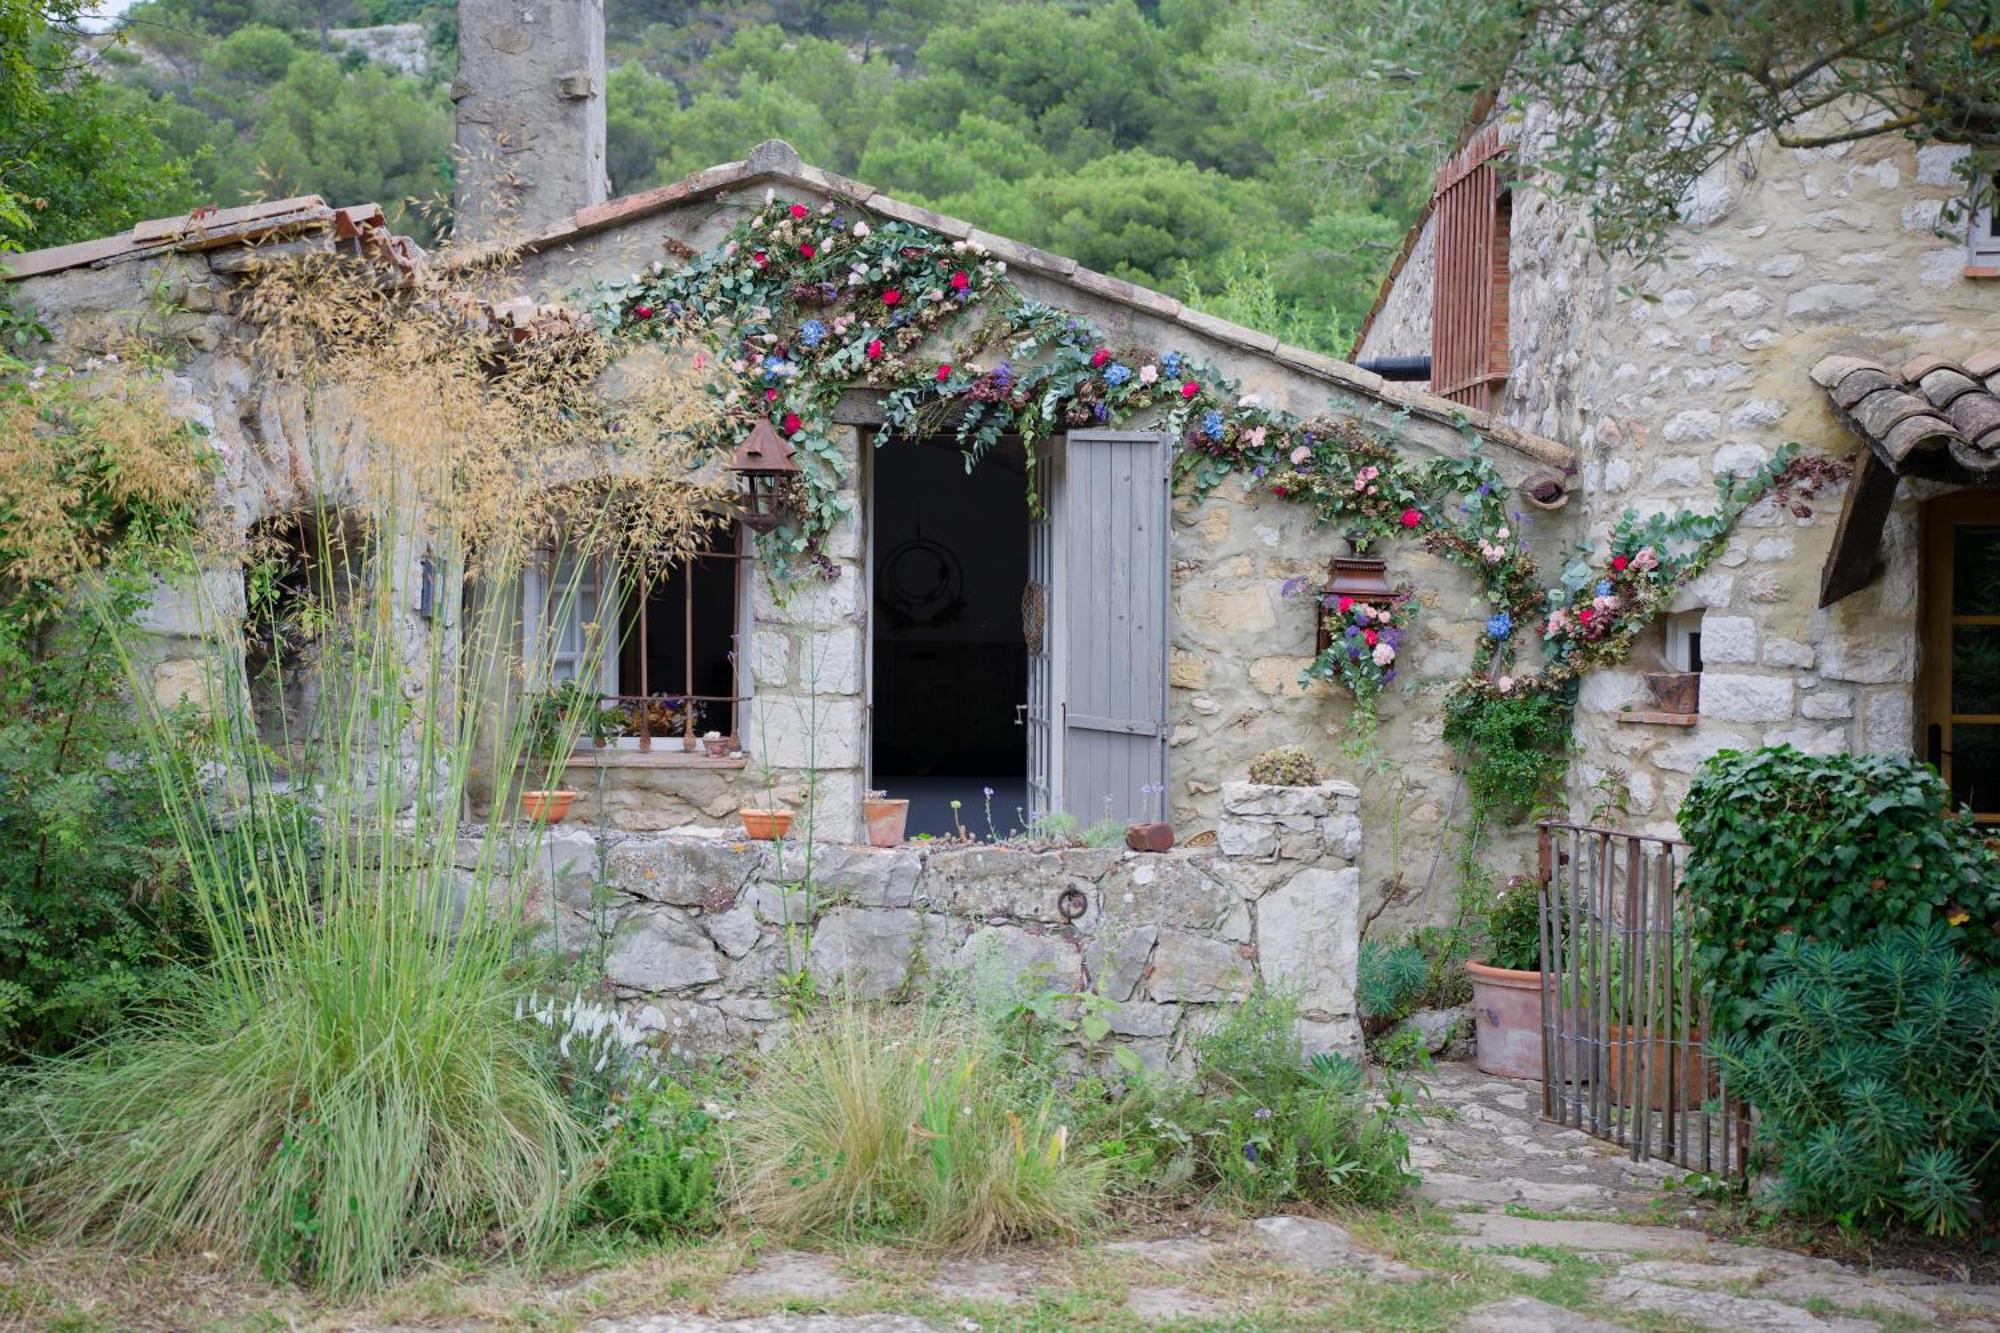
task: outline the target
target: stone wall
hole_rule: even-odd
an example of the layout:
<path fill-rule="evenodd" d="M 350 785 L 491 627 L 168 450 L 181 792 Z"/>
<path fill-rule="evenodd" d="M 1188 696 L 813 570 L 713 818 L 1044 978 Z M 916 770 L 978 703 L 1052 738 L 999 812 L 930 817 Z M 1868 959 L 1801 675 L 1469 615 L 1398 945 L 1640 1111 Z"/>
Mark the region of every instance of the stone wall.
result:
<path fill-rule="evenodd" d="M 1157 1069 L 1181 1056 L 1190 1037 L 1259 982 L 1297 994 L 1308 1049 L 1354 1051 L 1360 1046 L 1354 1002 L 1362 832 L 1357 788 L 1331 781 L 1314 787 L 1225 786 L 1218 845 L 1150 855 L 1108 848 L 906 844 L 885 849 L 828 842 L 748 842 L 726 830 L 636 834 L 566 824 L 536 847 L 520 825 L 504 833 L 521 866 L 527 907 L 564 951 L 597 959 L 627 1012 L 686 1051 L 717 1051 L 773 1039 L 784 1025 L 784 997 L 806 973 L 819 993 L 882 1001 L 918 1000 L 956 985 L 981 1002 L 1009 1003 L 1034 992 L 1094 992 L 1110 1002 L 1112 1035 Z M 459 864 L 467 869 L 495 853 L 483 831 L 463 839 Z"/>
<path fill-rule="evenodd" d="M 1841 351 L 1899 363 L 1921 352 L 1962 356 L 2000 337 L 1994 287 L 1964 276 L 1963 222 L 1943 237 L 1933 227 L 1962 187 L 1952 172 L 1959 152 L 1887 138 L 1798 151 L 1760 140 L 1718 165 L 1691 192 L 1664 265 L 1639 271 L 1594 254 L 1579 206 L 1517 184 L 1513 208 L 1510 320 L 1512 372 L 1496 415 L 1576 448 L 1582 464 L 1575 531 L 1600 547 L 1618 513 L 1710 505 L 1716 475 L 1751 471 L 1788 440 L 1839 457 L 1859 448 L 1807 373 L 1822 356 Z M 1915 744 L 1920 612 L 1918 569 L 1919 493 L 1906 488 L 1887 527 L 1881 572 L 1871 587 L 1823 611 L 1816 593 L 1842 495 L 1824 495 L 1806 520 L 1763 506 L 1749 514 L 1723 554 L 1676 608 L 1698 619 L 1706 662 L 1699 723 L 1677 728 L 1618 721 L 1620 709 L 1644 703 L 1643 672 L 1663 669 L 1661 637 L 1649 636 L 1629 667 L 1588 678 L 1576 717 L 1582 759 L 1573 771 L 1574 806 L 1653 832 L 1669 832 L 1695 767 L 1718 749 L 1787 741 L 1813 751 L 1907 750 Z M 1428 351 L 1428 248 L 1421 244 L 1362 348 L 1366 356 Z M 1528 177 L 1548 118 L 1535 111 L 1517 130 Z"/>

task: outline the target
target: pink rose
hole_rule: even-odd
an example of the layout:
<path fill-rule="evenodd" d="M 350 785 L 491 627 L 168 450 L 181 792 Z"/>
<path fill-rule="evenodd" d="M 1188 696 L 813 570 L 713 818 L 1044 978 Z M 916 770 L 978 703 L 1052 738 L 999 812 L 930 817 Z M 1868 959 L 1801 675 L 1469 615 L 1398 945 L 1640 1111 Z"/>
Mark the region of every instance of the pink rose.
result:
<path fill-rule="evenodd" d="M 1201 391 L 1199 384 L 1193 381 L 1187 381 L 1182 384 L 1180 392 L 1184 400 L 1193 400 Z"/>

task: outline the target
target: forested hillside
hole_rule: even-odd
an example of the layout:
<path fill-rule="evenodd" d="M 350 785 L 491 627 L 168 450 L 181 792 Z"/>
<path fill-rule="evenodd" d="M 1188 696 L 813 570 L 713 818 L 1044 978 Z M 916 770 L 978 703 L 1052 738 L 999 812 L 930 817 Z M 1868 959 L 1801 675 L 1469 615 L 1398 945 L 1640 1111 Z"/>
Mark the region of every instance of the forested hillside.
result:
<path fill-rule="evenodd" d="M 807 160 L 1325 349 L 1341 347 L 1421 199 L 1431 126 L 1411 134 L 1420 151 L 1364 160 L 1328 150 L 1345 131 L 1289 81 L 1270 31 L 1284 17 L 1277 5 L 1200 0 L 1045 3 L 963 0 L 753 0 L 749 3 L 608 0 L 610 165 L 614 195 L 740 156 L 764 137 L 788 138 Z M 21 16 L 36 45 L 27 97 L 0 119 L 0 180 L 24 205 L 0 220 L 0 235 L 19 248 L 63 243 L 196 203 L 315 191 L 337 202 L 377 200 L 398 214 L 397 225 L 435 242 L 449 226 L 454 8 L 418 0 L 140 0 L 109 35 L 64 30 L 71 13 L 30 4 Z"/>

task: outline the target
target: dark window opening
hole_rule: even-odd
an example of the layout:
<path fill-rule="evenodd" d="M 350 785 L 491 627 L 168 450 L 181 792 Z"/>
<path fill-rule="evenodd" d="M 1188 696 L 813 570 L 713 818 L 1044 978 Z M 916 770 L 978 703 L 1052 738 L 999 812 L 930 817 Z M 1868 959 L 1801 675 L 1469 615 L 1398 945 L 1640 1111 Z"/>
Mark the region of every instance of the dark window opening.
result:
<path fill-rule="evenodd" d="M 617 692 L 633 701 L 652 700 L 647 731 L 695 739 L 713 731 L 726 737 L 739 738 L 736 653 L 740 556 L 732 550 L 705 553 L 652 579 L 644 589 L 629 582 L 622 589 Z"/>

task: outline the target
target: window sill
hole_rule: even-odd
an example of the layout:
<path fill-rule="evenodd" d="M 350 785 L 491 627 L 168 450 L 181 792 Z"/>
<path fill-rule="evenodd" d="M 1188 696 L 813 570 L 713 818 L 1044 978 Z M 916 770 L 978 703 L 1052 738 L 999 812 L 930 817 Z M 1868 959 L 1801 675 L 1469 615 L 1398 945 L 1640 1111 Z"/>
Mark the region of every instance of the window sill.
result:
<path fill-rule="evenodd" d="M 1697 725 L 1700 719 L 1697 713 L 1678 713 L 1653 710 L 1626 710 L 1616 714 L 1616 720 L 1621 723 L 1647 725 L 1690 727 Z"/>
<path fill-rule="evenodd" d="M 742 754 L 715 758 L 699 750 L 690 752 L 679 749 L 658 748 L 648 751 L 607 747 L 603 749 L 576 750 L 566 761 L 566 768 L 581 769 L 640 768 L 655 769 L 736 770 L 745 769 L 750 761 Z"/>

